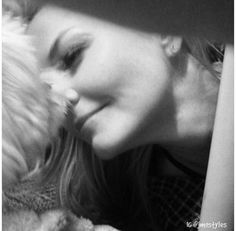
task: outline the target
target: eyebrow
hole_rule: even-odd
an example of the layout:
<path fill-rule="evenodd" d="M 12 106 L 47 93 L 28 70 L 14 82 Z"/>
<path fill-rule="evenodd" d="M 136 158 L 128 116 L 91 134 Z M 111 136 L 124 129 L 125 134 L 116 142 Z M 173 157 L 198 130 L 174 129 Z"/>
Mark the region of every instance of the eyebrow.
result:
<path fill-rule="evenodd" d="M 57 54 L 59 49 L 59 45 L 64 36 L 66 35 L 68 31 L 69 31 L 74 27 L 69 27 L 71 28 L 68 28 L 62 31 L 56 38 L 52 44 L 52 45 L 49 52 L 48 57 L 47 57 L 50 62 L 52 62 L 55 58 L 56 54 Z M 90 37 L 88 33 L 83 33 L 79 34 L 80 36 L 85 35 L 86 35 L 86 38 L 89 38 Z M 85 47 L 87 47 L 88 43 L 87 45 L 87 42 Z"/>

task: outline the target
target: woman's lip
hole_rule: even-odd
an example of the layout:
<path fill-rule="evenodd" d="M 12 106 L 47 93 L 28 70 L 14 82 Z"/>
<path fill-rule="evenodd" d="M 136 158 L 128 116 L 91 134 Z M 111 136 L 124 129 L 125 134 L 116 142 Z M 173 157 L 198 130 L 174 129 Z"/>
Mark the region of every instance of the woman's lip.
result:
<path fill-rule="evenodd" d="M 99 109 L 92 111 L 88 113 L 87 114 L 82 116 L 83 117 L 77 118 L 76 118 L 74 123 L 76 127 L 77 130 L 80 131 L 85 123 L 88 119 L 99 111 Z"/>
<path fill-rule="evenodd" d="M 75 125 L 77 130 L 80 132 L 83 127 L 83 126 L 88 119 L 92 117 L 92 116 L 96 114 L 100 111 L 103 110 L 104 106 L 105 108 L 107 104 L 106 104 L 102 106 L 97 108 L 98 109 L 92 110 L 93 111 L 87 113 L 84 115 L 77 118 L 76 117 L 74 123 Z"/>

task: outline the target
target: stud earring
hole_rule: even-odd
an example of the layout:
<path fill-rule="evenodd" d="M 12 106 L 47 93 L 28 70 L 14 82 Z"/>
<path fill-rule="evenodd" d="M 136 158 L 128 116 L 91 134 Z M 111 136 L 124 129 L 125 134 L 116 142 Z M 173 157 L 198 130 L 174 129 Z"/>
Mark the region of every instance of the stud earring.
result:
<path fill-rule="evenodd" d="M 174 54 L 178 51 L 177 50 L 174 44 L 171 46 L 171 53 Z"/>

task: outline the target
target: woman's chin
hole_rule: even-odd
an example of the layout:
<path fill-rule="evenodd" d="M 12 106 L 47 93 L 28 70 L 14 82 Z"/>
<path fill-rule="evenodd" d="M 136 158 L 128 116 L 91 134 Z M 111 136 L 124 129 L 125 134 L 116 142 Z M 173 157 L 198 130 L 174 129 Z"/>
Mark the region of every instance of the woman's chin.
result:
<path fill-rule="evenodd" d="M 94 151 L 96 155 L 102 159 L 111 159 L 120 154 L 124 152 L 128 149 L 129 149 L 127 142 L 124 142 L 124 139 L 119 139 L 119 136 L 114 136 L 114 138 L 113 139 L 112 135 L 99 135 L 101 136 L 96 136 L 92 139 L 92 143 L 91 144 Z"/>
<path fill-rule="evenodd" d="M 119 146 L 120 145 L 115 145 L 115 144 L 110 142 L 101 140 L 101 141 L 94 139 L 94 141 L 92 143 L 92 147 L 96 155 L 102 159 L 106 160 L 111 159 L 118 155 L 122 151 Z"/>

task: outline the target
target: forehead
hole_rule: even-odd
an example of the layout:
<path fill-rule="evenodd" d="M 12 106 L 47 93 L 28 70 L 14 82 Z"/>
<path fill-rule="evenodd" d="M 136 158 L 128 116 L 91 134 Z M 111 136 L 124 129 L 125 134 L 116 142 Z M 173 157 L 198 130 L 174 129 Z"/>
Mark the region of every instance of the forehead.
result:
<path fill-rule="evenodd" d="M 62 31 L 66 30 L 73 27 L 77 27 L 82 32 L 90 33 L 95 36 L 101 34 L 109 33 L 109 35 L 116 34 L 116 36 L 124 34 L 129 37 L 135 34 L 139 34 L 139 32 L 129 28 L 103 20 L 94 16 L 89 15 L 81 12 L 75 9 L 70 8 L 49 4 L 42 7 L 37 13 L 31 22 L 28 29 L 29 33 L 35 34 L 43 39 L 43 37 L 49 36 L 52 41 L 56 35 Z"/>
<path fill-rule="evenodd" d="M 113 21 L 108 19 L 109 18 L 99 16 L 93 12 L 81 11 L 79 7 L 78 2 L 71 0 L 66 1 L 62 0 L 59 5 L 55 0 L 52 3 L 43 5 L 37 13 L 31 23 L 31 27 L 36 25 L 40 30 L 41 34 L 43 27 L 47 30 L 51 32 L 55 32 L 58 30 L 63 30 L 70 25 L 73 26 L 77 26 L 81 28 L 81 30 L 90 30 L 94 33 L 99 32 L 99 33 L 104 32 L 107 30 L 111 32 L 117 32 L 122 33 L 129 32 L 139 34 L 150 34 L 143 31 L 135 29 L 126 25 L 119 23 L 119 17 L 117 17 L 118 22 Z M 62 4 L 65 2 L 67 4 Z"/>
<path fill-rule="evenodd" d="M 31 22 L 28 30 L 30 33 L 34 33 L 39 35 L 42 34 L 45 36 L 49 34 L 52 36 L 60 31 L 76 26 L 77 27 L 82 29 L 80 30 L 85 30 L 90 31 L 88 30 L 96 31 L 96 28 L 102 25 L 103 23 L 103 27 L 105 30 L 106 23 L 84 14 L 78 11 L 60 7 L 55 5 L 45 5 L 39 10 Z"/>
<path fill-rule="evenodd" d="M 45 63 L 45 53 L 48 53 L 50 48 L 58 36 L 62 32 L 74 27 L 78 28 L 83 33 L 89 33 L 96 38 L 96 41 L 104 42 L 111 42 L 111 40 L 115 43 L 119 42 L 120 45 L 124 40 L 132 42 L 138 42 L 142 43 L 150 37 L 147 33 L 136 31 L 133 29 L 115 24 L 87 14 L 81 13 L 77 8 L 73 9 L 59 5 L 49 4 L 42 6 L 31 22 L 28 29 L 28 33 L 35 35 L 36 44 L 39 53 L 39 57 L 44 57 L 41 61 Z"/>
<path fill-rule="evenodd" d="M 75 27 L 83 33 L 89 33 L 96 37 L 98 37 L 109 32 L 110 34 L 115 33 L 116 29 L 109 24 L 109 23 L 84 14 L 78 11 L 67 8 L 63 8 L 55 5 L 45 5 L 39 10 L 29 25 L 28 29 L 28 33 L 33 35 L 35 40 L 36 45 L 38 50 L 39 57 L 43 57 L 41 63 L 45 62 L 45 57 L 48 52 L 50 48 L 57 38 L 62 32 L 74 27 Z M 108 26 L 110 29 L 108 30 Z"/>

